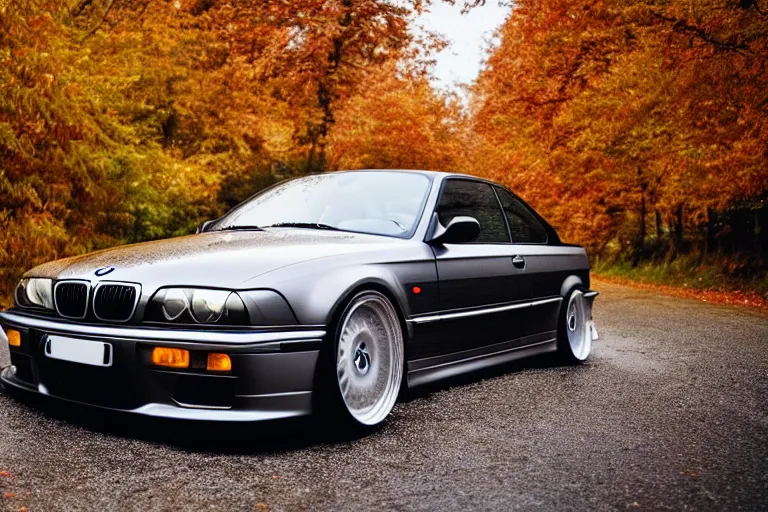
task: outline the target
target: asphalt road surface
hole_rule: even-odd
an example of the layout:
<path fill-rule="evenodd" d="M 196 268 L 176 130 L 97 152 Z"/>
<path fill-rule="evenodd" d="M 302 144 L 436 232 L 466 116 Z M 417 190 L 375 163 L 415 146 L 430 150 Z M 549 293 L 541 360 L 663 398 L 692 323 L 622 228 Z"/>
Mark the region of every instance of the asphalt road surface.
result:
<path fill-rule="evenodd" d="M 594 309 L 601 336 L 588 365 L 561 368 L 542 358 L 425 391 L 396 407 L 392 420 L 378 432 L 363 438 L 342 440 L 314 434 L 309 424 L 283 423 L 266 427 L 230 428 L 128 420 L 124 416 L 94 414 L 86 410 L 20 401 L 0 392 L 0 510 L 143 510 L 147 509 L 300 510 L 635 510 L 766 510 L 768 506 L 768 314 L 731 306 L 717 306 L 596 282 L 601 294 Z"/>

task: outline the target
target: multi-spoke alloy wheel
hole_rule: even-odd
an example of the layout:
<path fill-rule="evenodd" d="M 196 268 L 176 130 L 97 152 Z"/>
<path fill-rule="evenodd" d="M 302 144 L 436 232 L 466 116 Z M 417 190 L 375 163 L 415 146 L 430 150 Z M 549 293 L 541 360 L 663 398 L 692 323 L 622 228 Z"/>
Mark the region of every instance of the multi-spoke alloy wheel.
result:
<path fill-rule="evenodd" d="M 398 316 L 392 304 L 383 294 L 368 290 L 356 296 L 347 307 L 339 325 L 336 358 L 336 376 L 342 400 L 350 416 L 362 425 L 371 426 L 379 424 L 389 415 L 395 404 L 399 391 L 403 373 L 403 337 Z"/>
<path fill-rule="evenodd" d="M 591 316 L 590 305 L 588 301 L 584 296 L 583 292 L 579 290 L 574 290 L 569 297 L 567 307 L 565 314 L 565 334 L 567 338 L 568 348 L 573 359 L 577 361 L 585 361 L 590 354 L 592 341 L 592 335 L 590 326 Z"/>

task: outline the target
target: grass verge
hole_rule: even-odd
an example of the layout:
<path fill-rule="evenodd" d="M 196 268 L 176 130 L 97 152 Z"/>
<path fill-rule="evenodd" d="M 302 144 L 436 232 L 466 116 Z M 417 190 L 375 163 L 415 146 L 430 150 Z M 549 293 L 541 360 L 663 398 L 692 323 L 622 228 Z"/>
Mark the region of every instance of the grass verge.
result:
<path fill-rule="evenodd" d="M 634 267 L 627 261 L 598 261 L 593 264 L 592 271 L 597 279 L 658 291 L 666 294 L 697 299 L 706 302 L 754 307 L 768 311 L 768 275 L 765 271 L 755 272 L 755 263 L 724 259 L 718 260 L 711 259 L 703 262 L 698 257 L 686 256 L 677 258 L 672 262 L 649 261 Z"/>

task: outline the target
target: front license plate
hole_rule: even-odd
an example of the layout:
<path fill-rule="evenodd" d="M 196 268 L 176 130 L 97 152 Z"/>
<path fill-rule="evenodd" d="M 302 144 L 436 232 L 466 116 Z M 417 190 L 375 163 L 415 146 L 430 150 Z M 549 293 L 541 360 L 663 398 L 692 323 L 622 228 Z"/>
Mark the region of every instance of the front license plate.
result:
<path fill-rule="evenodd" d="M 60 360 L 96 366 L 108 367 L 112 365 L 112 358 L 113 352 L 111 343 L 71 338 L 53 335 L 48 335 L 45 345 L 45 353 L 47 357 Z"/>

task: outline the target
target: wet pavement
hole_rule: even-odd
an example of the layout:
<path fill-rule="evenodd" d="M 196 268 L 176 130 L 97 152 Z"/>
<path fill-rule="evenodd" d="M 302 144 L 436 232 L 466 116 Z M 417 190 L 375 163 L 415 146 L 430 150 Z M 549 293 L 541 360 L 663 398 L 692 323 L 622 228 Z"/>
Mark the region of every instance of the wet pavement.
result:
<path fill-rule="evenodd" d="M 635 510 L 765 510 L 768 506 L 768 314 L 731 306 L 717 306 L 599 282 L 595 313 L 601 336 L 588 365 L 562 368 L 545 357 L 511 365 L 420 392 L 397 406 L 390 422 L 377 432 L 354 440 L 316 433 L 312 423 L 298 422 L 256 426 L 222 427 L 142 420 L 70 406 L 57 407 L 0 393 L 0 510 L 189 510 L 212 509 L 237 510 Z M 8 363 L 1 347 L 0 367 Z"/>

